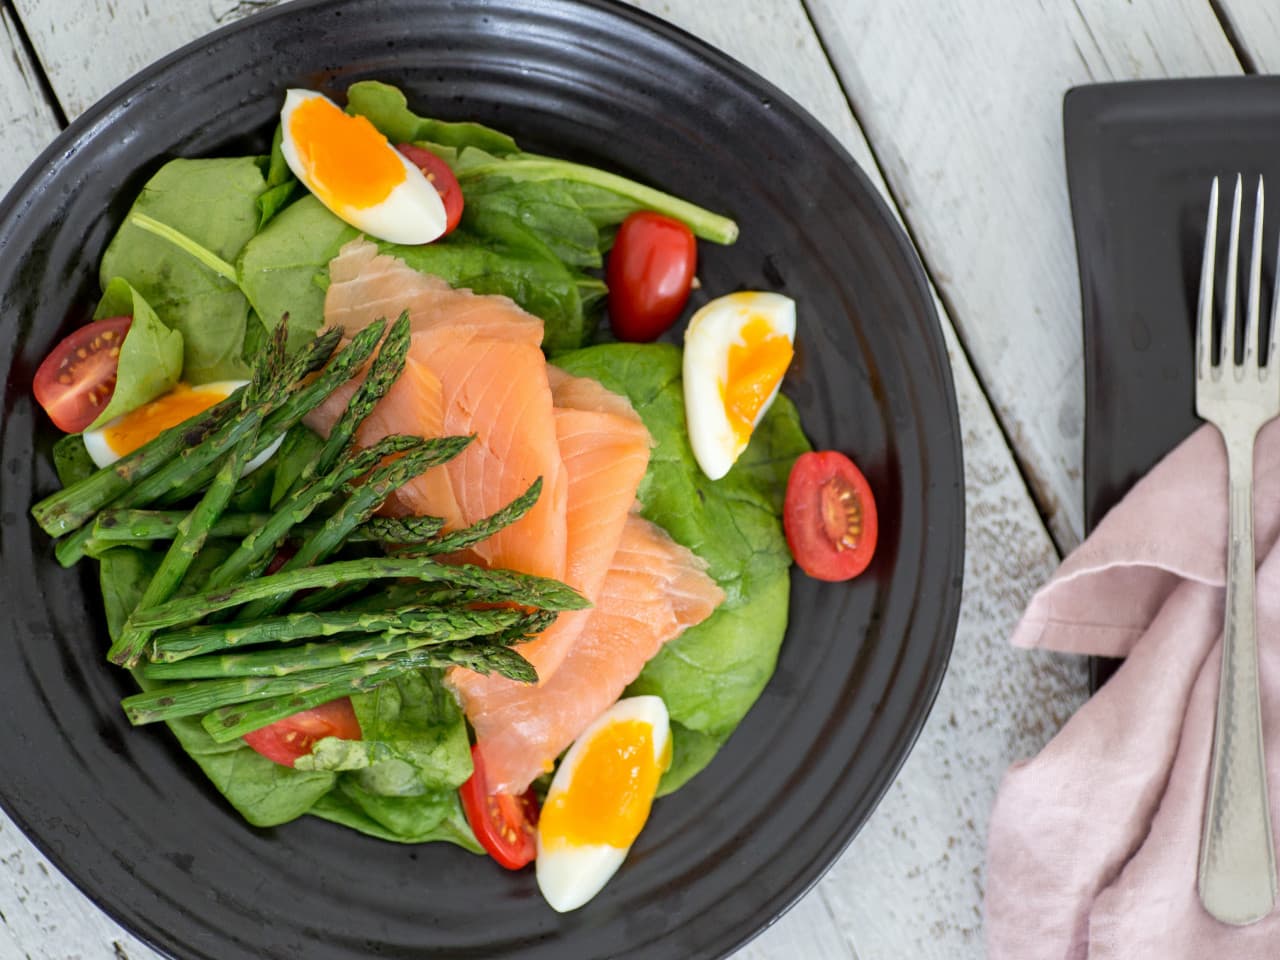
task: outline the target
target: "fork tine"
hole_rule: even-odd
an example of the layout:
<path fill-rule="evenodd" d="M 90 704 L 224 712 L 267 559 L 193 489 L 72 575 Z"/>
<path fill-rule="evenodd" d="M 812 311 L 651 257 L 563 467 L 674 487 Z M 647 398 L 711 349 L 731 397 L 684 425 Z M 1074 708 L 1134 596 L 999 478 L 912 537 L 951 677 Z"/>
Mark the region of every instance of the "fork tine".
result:
<path fill-rule="evenodd" d="M 1219 178 L 1215 176 L 1212 181 L 1209 206 L 1207 217 L 1197 313 L 1196 336 L 1196 372 L 1198 380 L 1207 380 L 1210 368 L 1216 362 L 1209 356 L 1212 343 L 1212 319 L 1219 197 Z M 1280 284 L 1280 274 L 1276 281 Z"/>
<path fill-rule="evenodd" d="M 1225 310 L 1219 357 L 1219 361 L 1225 365 L 1233 366 L 1234 362 L 1238 320 L 1238 271 L 1241 209 L 1242 203 L 1242 176 L 1238 174 L 1235 185 L 1229 241 L 1225 297 Z"/>
<path fill-rule="evenodd" d="M 1263 233 L 1264 201 L 1264 188 L 1263 177 L 1259 175 L 1256 197 L 1252 240 L 1250 254 L 1250 267 L 1244 347 L 1243 365 L 1251 370 L 1257 370 L 1259 365 L 1258 336 L 1260 305 L 1261 269 L 1261 253 Z"/>

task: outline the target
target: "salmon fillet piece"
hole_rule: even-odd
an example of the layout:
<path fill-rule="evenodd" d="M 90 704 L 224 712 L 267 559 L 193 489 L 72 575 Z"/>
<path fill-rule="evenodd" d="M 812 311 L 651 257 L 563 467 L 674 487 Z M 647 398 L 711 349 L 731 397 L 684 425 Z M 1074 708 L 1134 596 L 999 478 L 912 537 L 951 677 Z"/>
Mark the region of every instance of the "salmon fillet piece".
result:
<path fill-rule="evenodd" d="M 620 543 L 581 636 L 553 676 L 541 685 L 508 684 L 506 690 L 487 698 L 483 732 L 477 727 L 478 743 L 491 787 L 498 792 L 521 793 L 595 719 L 616 700 L 663 645 L 708 617 L 725 598 L 722 589 L 705 571 L 705 562 L 673 540 L 659 527 L 633 514 L 626 521 Z"/>
<path fill-rule="evenodd" d="M 475 434 L 475 441 L 456 459 L 402 486 L 393 505 L 400 513 L 444 516 L 450 529 L 474 523 L 519 497 L 538 476 L 544 482 L 539 500 L 522 519 L 474 548 L 475 557 L 485 564 L 563 580 L 565 568 L 567 475 L 560 455 L 545 360 L 541 352 L 542 323 L 507 298 L 453 289 L 444 280 L 418 273 L 396 258 L 379 254 L 374 244 L 358 239 L 345 245 L 330 265 L 331 282 L 325 300 L 325 321 L 351 335 L 381 317 L 393 319 L 407 309 L 413 331 L 405 373 L 379 404 L 357 437 L 363 445 L 393 432 L 426 436 Z M 309 422 L 326 434 L 345 405 L 340 392 L 315 412 Z"/>
<path fill-rule="evenodd" d="M 568 477 L 567 510 L 567 550 L 564 580 L 593 602 L 608 571 L 640 483 L 647 468 L 652 439 L 628 400 L 610 392 L 596 381 L 567 375 L 554 367 L 547 368 L 552 391 L 557 440 Z M 551 677 L 574 645 L 590 615 L 590 610 L 563 612 L 552 626 L 519 650 L 535 666 L 541 683 Z M 506 696 L 508 686 L 524 686 L 496 675 L 486 677 L 461 669 L 452 671 L 449 678 L 480 737 L 489 729 L 487 718 L 489 698 Z"/>

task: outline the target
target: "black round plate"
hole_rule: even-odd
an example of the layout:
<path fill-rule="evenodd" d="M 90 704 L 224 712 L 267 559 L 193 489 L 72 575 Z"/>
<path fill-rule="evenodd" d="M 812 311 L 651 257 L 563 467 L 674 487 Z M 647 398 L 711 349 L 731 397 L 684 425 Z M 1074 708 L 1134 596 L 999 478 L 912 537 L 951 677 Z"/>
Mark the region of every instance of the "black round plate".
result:
<path fill-rule="evenodd" d="M 911 247 L 867 179 L 827 133 L 790 100 L 730 59 L 654 18 L 602 0 L 330 0 L 280 7 L 213 34 L 151 67 L 79 118 L 19 182 L 0 209 L 0 342 L 6 344 L 0 539 L 5 669 L 0 674 L 0 796 L 9 813 L 63 871 L 109 913 L 162 950 L 182 958 L 540 957 L 690 957 L 724 954 L 767 925 L 819 878 L 864 822 L 902 762 L 928 712 L 948 659 L 960 597 L 963 509 L 959 430 L 948 361 L 926 282 Z M 857 457 L 878 496 L 882 541 L 872 571 L 847 585 L 822 585 L 796 574 L 789 631 L 776 673 L 756 706 L 711 766 L 677 794 L 660 801 L 624 868 L 591 905 L 563 917 L 544 906 L 529 871 L 514 874 L 444 843 L 415 848 L 385 843 L 309 818 L 272 830 L 253 830 L 239 819 L 163 729 L 129 729 L 118 706 L 129 678 L 104 662 L 104 624 L 92 564 L 62 571 L 27 511 L 55 486 L 48 453 L 55 434 L 30 397 L 32 371 L 96 296 L 96 270 L 103 248 L 142 183 L 167 157 L 264 152 L 285 86 L 305 86 L 335 95 L 364 77 L 397 82 L 424 114 L 479 120 L 510 131 L 528 148 L 586 160 L 637 177 L 738 218 L 743 237 L 731 248 L 700 244 L 703 296 L 743 288 L 779 289 L 799 301 L 799 358 L 786 383 L 816 448 L 839 448 Z"/>

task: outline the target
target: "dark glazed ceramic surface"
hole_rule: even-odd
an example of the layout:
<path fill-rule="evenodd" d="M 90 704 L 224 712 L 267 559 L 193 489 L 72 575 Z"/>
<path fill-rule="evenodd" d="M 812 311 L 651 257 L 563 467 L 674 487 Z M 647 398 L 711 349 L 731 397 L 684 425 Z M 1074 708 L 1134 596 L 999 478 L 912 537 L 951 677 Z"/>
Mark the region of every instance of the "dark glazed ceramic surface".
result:
<path fill-rule="evenodd" d="M 866 819 L 903 761 L 933 701 L 951 647 L 960 596 L 963 502 L 959 433 L 948 362 L 926 283 L 909 244 L 861 172 L 825 132 L 792 102 L 737 64 L 655 19 L 599 0 L 496 0 L 463 4 L 429 0 L 355 0 L 283 6 L 207 37 L 145 71 L 84 115 L 42 156 L 0 207 L 0 342 L 6 345 L 0 555 L 4 595 L 0 632 L 7 667 L 0 675 L 0 797 L 13 817 L 66 873 L 110 913 L 162 950 L 183 958 L 538 957 L 689 957 L 724 954 L 766 925 L 814 883 Z M 105 244 L 141 184 L 169 157 L 264 151 L 286 85 L 310 86 L 335 96 L 362 77 L 399 83 L 424 113 L 481 120 L 512 132 L 526 147 L 601 163 L 737 217 L 743 238 L 730 249 L 701 244 L 701 297 L 741 288 L 778 289 L 799 303 L 799 359 L 786 385 L 815 444 L 855 454 L 879 497 L 883 538 L 873 570 L 850 585 L 821 585 L 795 575 L 791 625 L 776 673 L 757 705 L 712 766 L 676 795 L 661 801 L 623 870 L 596 900 L 576 913 L 559 917 L 543 904 L 529 871 L 513 874 L 446 844 L 403 848 L 308 819 L 265 832 L 245 826 L 162 729 L 129 729 L 117 705 L 130 680 L 103 662 L 106 641 L 92 564 L 62 571 L 27 509 L 55 486 L 48 454 L 55 434 L 29 396 L 38 361 L 96 298 L 96 265 Z"/>
<path fill-rule="evenodd" d="M 1064 102 L 1067 169 L 1082 291 L 1086 396 L 1084 470 L 1086 529 L 1090 531 L 1135 482 L 1200 423 L 1194 411 L 1193 355 L 1195 315 L 1210 185 L 1213 176 L 1222 176 L 1227 210 L 1236 173 L 1245 174 L 1249 211 L 1258 174 L 1264 175 L 1273 188 L 1280 183 L 1280 77 L 1236 77 L 1091 85 L 1070 90 Z M 1263 251 L 1263 289 L 1269 292 L 1274 281 L 1276 208 L 1273 201 L 1263 223 L 1269 224 Z M 1095 689 L 1114 669 L 1114 661 L 1098 661 L 1093 678 Z M 1263 292 L 1262 316 L 1269 316 L 1270 296 Z M 1251 231 L 1251 213 L 1247 211 L 1244 231 Z"/>

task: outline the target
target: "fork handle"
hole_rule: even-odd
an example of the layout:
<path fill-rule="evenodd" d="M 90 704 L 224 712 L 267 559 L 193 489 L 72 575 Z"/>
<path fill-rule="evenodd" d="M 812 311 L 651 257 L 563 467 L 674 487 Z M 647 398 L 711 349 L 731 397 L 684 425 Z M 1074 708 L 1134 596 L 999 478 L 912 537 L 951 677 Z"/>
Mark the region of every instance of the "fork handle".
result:
<path fill-rule="evenodd" d="M 1223 433 L 1227 452 L 1229 493 L 1229 533 L 1223 650 L 1208 799 L 1203 827 L 1198 882 L 1200 899 L 1208 912 L 1224 923 L 1242 925 L 1258 921 L 1273 909 L 1277 893 L 1276 867 L 1264 755 L 1258 677 L 1258 654 L 1255 617 L 1255 576 L 1252 490 L 1254 430 L 1232 434 Z"/>

